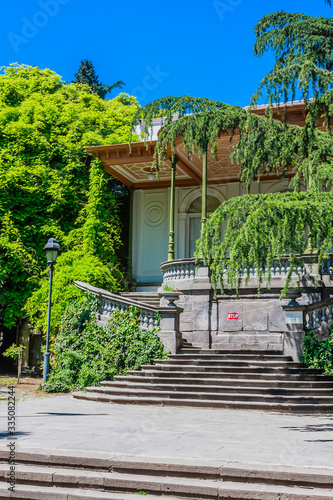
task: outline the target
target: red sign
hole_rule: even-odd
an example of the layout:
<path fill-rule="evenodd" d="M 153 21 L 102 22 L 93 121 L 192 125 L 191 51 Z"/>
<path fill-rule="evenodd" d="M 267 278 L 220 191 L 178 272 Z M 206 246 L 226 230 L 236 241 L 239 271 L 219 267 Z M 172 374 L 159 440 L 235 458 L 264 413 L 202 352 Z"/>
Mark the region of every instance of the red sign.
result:
<path fill-rule="evenodd" d="M 239 312 L 231 312 L 227 314 L 229 315 L 228 316 L 227 319 L 230 320 L 238 320 L 239 318 Z"/>

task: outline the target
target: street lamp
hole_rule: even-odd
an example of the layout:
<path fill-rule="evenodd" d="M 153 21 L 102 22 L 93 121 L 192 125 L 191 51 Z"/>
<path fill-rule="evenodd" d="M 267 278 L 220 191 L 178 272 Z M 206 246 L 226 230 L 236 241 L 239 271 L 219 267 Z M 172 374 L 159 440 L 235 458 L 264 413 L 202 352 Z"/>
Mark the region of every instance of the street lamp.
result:
<path fill-rule="evenodd" d="M 50 267 L 50 278 L 49 291 L 48 314 L 47 330 L 46 345 L 46 351 L 44 354 L 44 361 L 43 382 L 46 382 L 49 370 L 49 362 L 50 358 L 49 345 L 50 327 L 51 307 L 52 288 L 53 268 L 57 258 L 58 251 L 60 250 L 60 246 L 55 238 L 50 238 L 44 248 L 47 258 L 47 262 Z"/>

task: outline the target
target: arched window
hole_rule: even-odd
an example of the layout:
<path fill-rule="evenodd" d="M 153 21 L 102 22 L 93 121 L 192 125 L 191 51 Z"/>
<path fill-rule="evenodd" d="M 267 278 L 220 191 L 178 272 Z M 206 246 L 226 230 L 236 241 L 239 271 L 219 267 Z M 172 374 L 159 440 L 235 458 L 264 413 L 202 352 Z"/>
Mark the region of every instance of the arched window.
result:
<path fill-rule="evenodd" d="M 196 240 L 200 237 L 201 227 L 202 196 L 199 196 L 193 200 L 189 207 L 187 211 L 188 225 L 187 251 L 188 257 L 193 257 L 194 253 L 196 249 Z M 220 206 L 220 201 L 213 196 L 209 195 L 207 197 L 207 214 L 208 216 L 216 210 Z"/>

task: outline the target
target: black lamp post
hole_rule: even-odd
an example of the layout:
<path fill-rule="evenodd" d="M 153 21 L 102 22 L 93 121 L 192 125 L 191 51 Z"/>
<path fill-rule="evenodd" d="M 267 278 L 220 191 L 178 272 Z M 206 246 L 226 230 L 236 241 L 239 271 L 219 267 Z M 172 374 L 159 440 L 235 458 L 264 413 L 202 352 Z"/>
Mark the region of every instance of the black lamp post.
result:
<path fill-rule="evenodd" d="M 44 249 L 46 252 L 47 258 L 47 262 L 50 267 L 50 278 L 49 291 L 48 314 L 47 330 L 46 345 L 46 351 L 44 354 L 44 361 L 43 382 L 46 382 L 49 370 L 49 362 L 50 358 L 49 345 L 50 325 L 51 309 L 52 285 L 53 271 L 54 265 L 56 261 L 58 252 L 60 250 L 60 246 L 55 238 L 50 238 L 47 243 Z"/>

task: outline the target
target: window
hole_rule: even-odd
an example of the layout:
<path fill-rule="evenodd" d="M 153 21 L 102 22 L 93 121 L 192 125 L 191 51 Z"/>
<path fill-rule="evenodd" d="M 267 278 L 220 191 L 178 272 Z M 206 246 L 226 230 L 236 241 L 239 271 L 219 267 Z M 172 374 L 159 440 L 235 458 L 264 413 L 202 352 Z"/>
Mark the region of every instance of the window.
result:
<path fill-rule="evenodd" d="M 188 228 L 187 247 L 187 251 L 188 257 L 193 257 L 196 249 L 196 240 L 200 238 L 201 223 L 202 197 L 199 196 L 191 203 L 188 209 Z M 220 201 L 213 196 L 209 195 L 207 197 L 207 214 L 208 216 L 216 210 L 220 206 Z"/>

